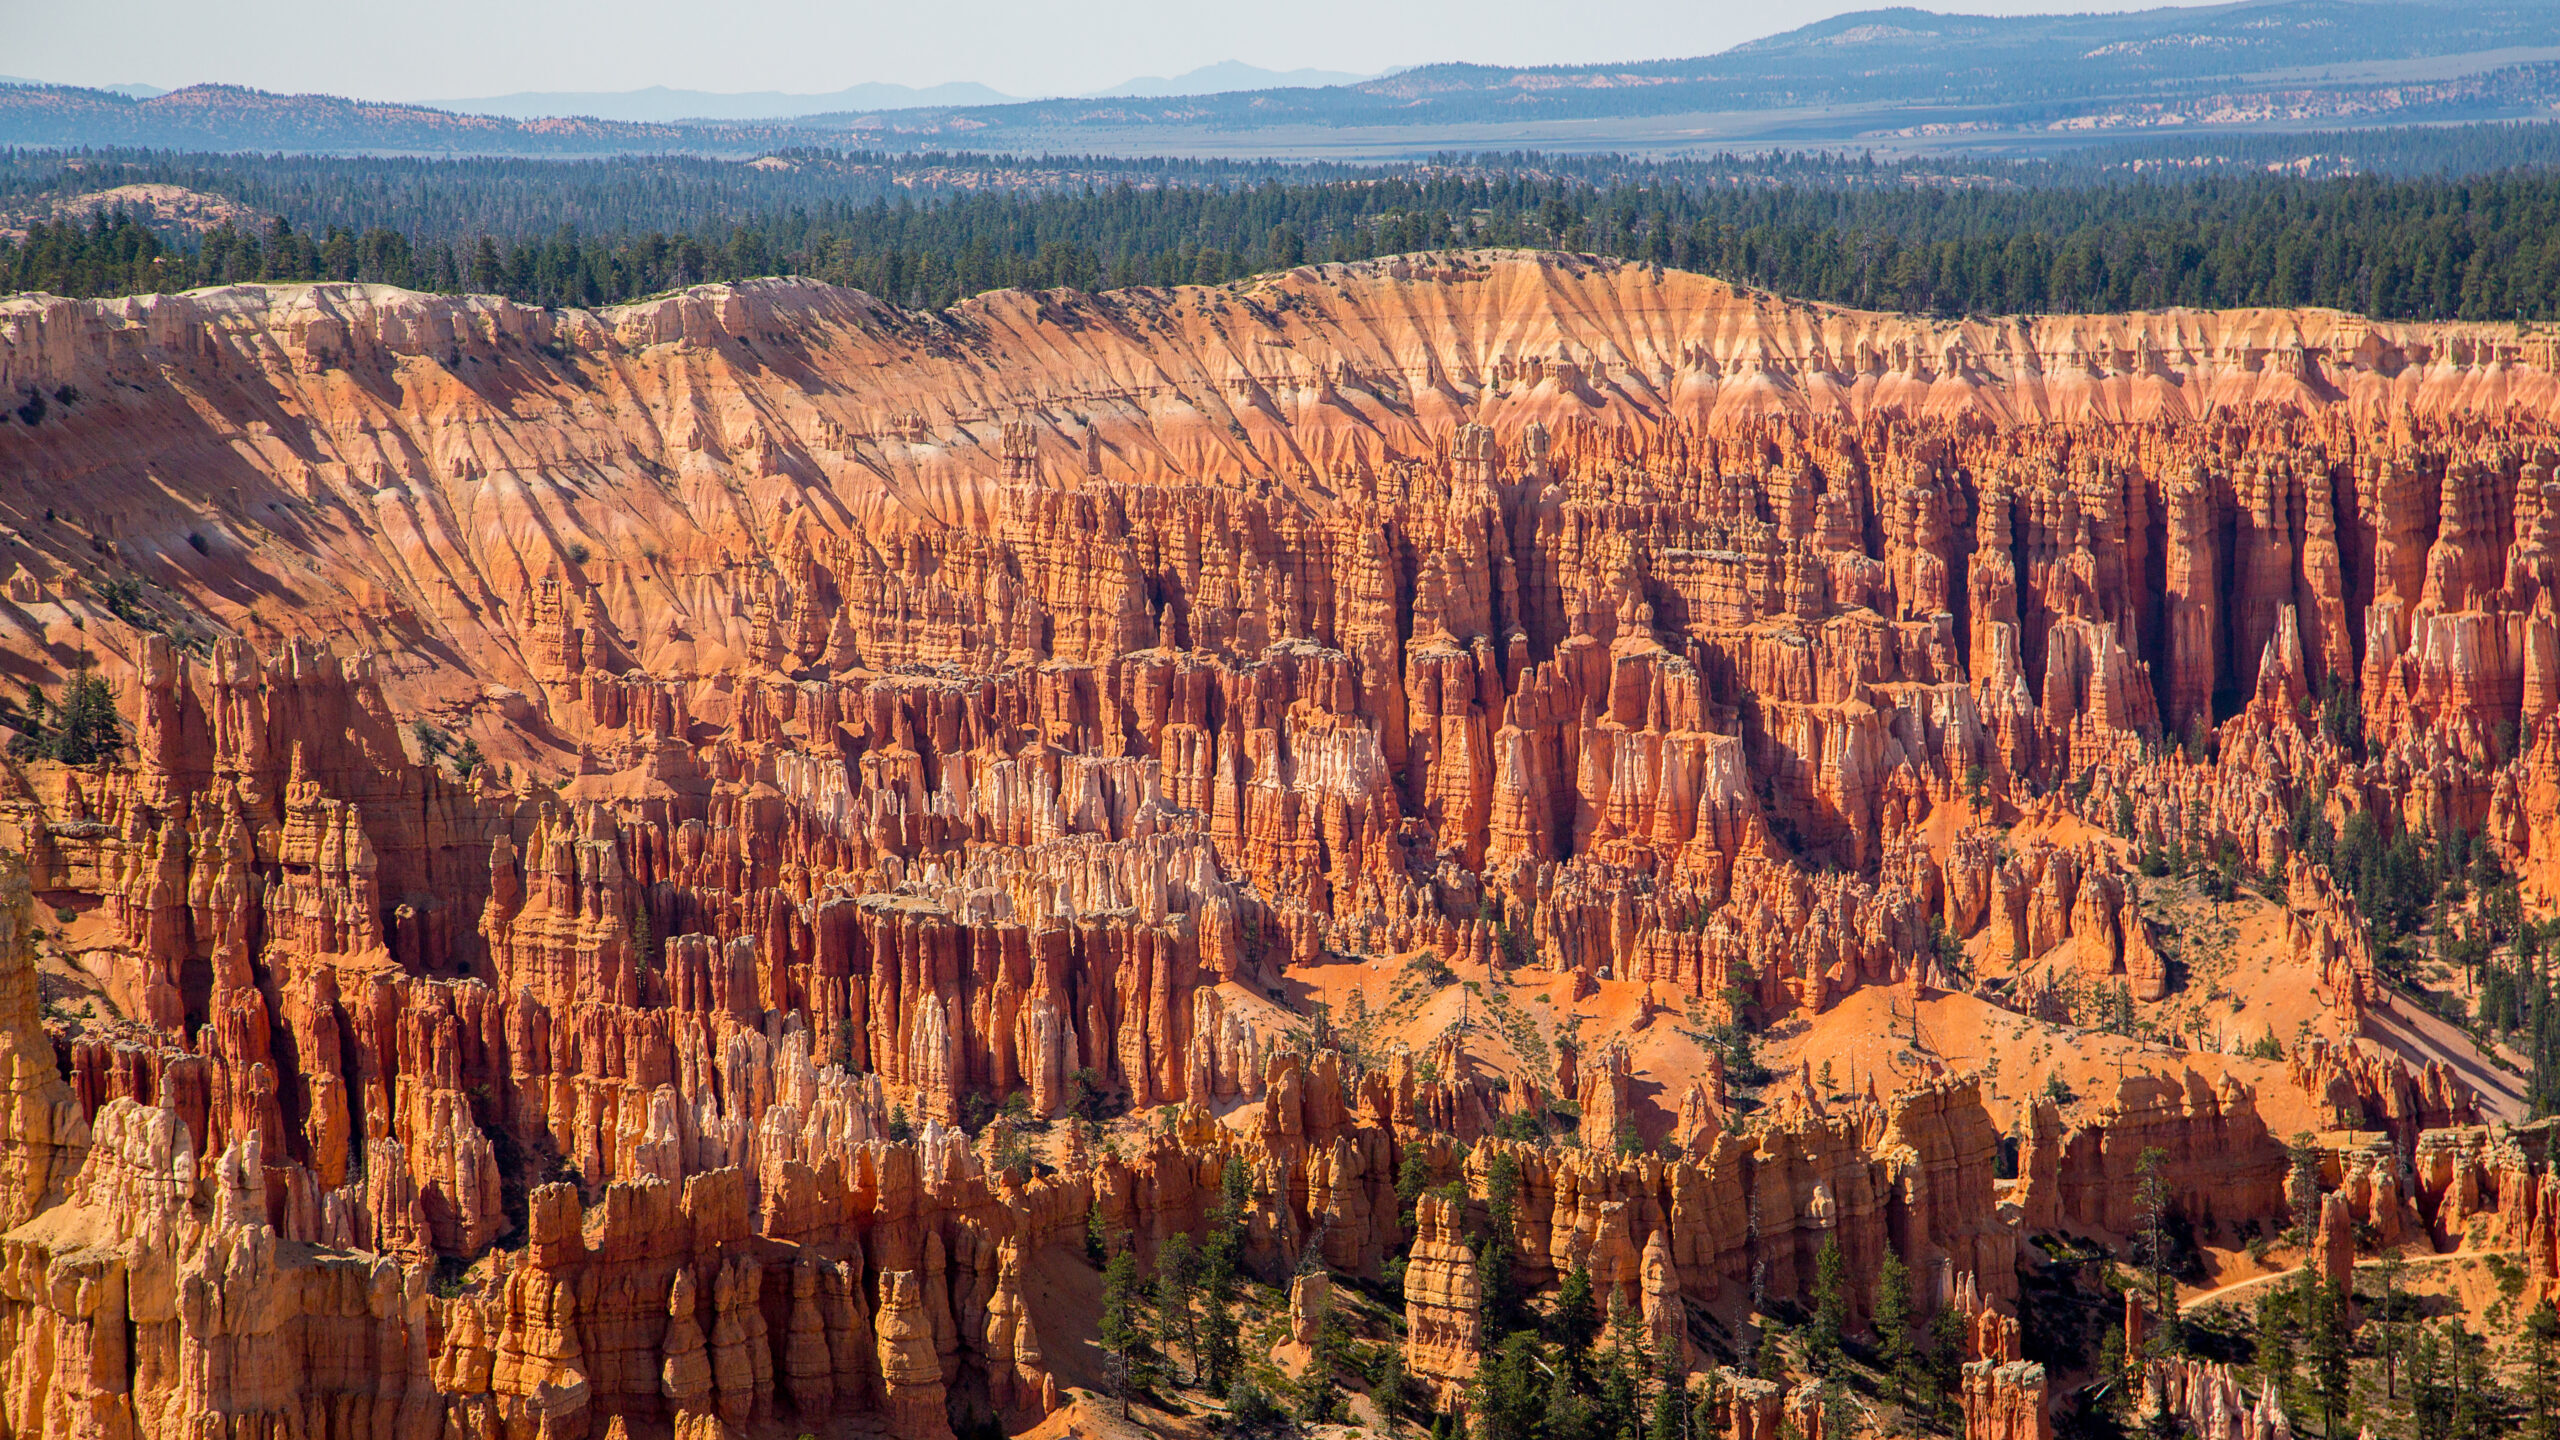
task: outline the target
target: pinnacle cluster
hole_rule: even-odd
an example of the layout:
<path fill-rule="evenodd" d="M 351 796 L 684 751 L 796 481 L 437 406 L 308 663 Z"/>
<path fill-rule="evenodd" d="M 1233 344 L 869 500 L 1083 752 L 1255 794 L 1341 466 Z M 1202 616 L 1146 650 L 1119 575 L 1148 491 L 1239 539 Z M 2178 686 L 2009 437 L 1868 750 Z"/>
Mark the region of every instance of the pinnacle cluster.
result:
<path fill-rule="evenodd" d="M 0 907 L 0 1395 L 9 1433 L 46 1440 L 569 1440 L 1241 1430 L 1274 1393 L 1306 1422 L 1512 1437 L 1528 1363 L 1622 1377 L 1660 1440 L 1959 1429 L 1970 1440 L 2040 1440 L 2102 1406 L 2211 1437 L 2341 1433 L 2355 1400 L 2274 1372 L 2270 1336 L 2399 1336 L 2406 1309 L 2373 1294 L 2478 1264 L 2519 1275 L 2429 1310 L 2494 1333 L 2560 1290 L 2560 1179 L 2541 1123 L 2542 913 L 2560 834 L 2560 378 L 2547 336 L 2274 310 L 1944 322 L 1792 304 L 1648 267 L 1502 251 L 1305 268 L 1226 288 L 994 295 L 930 316 L 805 282 L 750 282 L 594 313 L 351 286 L 245 287 L 120 301 L 0 301 L 0 392 L 48 397 L 0 423 L 0 663 L 32 687 L 0 785 L 0 842 L 19 855 Z M 115 700 L 108 759 L 66 762 L 62 696 L 96 678 Z M 2198 1338 L 2252 1332 L 2254 1365 Z"/>

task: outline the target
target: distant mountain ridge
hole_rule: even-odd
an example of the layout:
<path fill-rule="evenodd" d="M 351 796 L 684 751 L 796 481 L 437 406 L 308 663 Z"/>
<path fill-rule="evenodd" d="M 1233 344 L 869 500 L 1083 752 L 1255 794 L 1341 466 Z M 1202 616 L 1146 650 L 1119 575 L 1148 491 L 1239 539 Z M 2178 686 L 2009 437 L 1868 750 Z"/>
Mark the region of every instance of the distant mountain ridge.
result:
<path fill-rule="evenodd" d="M 415 103 L 458 113 L 524 119 L 569 116 L 638 123 L 783 119 L 819 113 L 1007 104 L 1020 98 L 972 81 L 918 87 L 876 81 L 816 95 L 779 92 L 713 92 L 657 86 L 619 92 L 518 92 L 488 97 L 424 100 Z"/>
<path fill-rule="evenodd" d="M 126 83 L 87 87 L 135 99 L 147 99 L 170 93 L 167 88 L 137 83 Z M 0 75 L 0 86 L 18 86 L 54 88 L 52 82 L 25 77 Z"/>
<path fill-rule="evenodd" d="M 1088 92 L 1086 99 L 1187 96 L 1279 89 L 1318 88 L 1355 84 L 1375 77 L 1370 75 L 1313 68 L 1275 71 L 1229 59 L 1169 77 L 1138 77 L 1101 90 Z"/>
<path fill-rule="evenodd" d="M 962 81 L 922 87 L 883 82 L 866 83 L 827 93 L 715 92 L 657 86 L 618 92 L 520 92 L 484 97 L 423 100 L 416 103 L 461 113 L 524 119 L 569 116 L 641 123 L 794 119 L 818 115 L 1009 105 L 1025 101 L 980 83 Z M 1312 68 L 1273 70 L 1230 59 L 1171 76 L 1141 76 L 1082 94 L 1082 98 L 1162 98 L 1266 89 L 1315 88 L 1352 84 L 1375 77 L 1367 74 Z"/>
<path fill-rule="evenodd" d="M 748 152 L 790 142 L 790 132 L 769 124 L 690 126 L 603 121 L 574 117 L 529 120 L 460 114 L 424 106 L 368 102 L 317 94 L 281 95 L 240 86 L 207 84 L 140 99 L 109 91 L 57 86 L 0 86 L 0 143 L 45 147 L 126 146 L 223 150 L 570 156 L 653 151 Z"/>
<path fill-rule="evenodd" d="M 869 82 L 830 92 L 722 92 L 655 86 L 619 91 L 526 91 L 487 96 L 386 102 L 347 101 L 343 103 L 422 107 L 468 117 L 493 117 L 516 120 L 579 119 L 648 125 L 700 122 L 778 121 L 810 116 L 995 106 L 1023 103 L 1025 99 L 970 80 L 918 87 L 888 82 Z M 1159 98 L 1263 89 L 1314 88 L 1351 84 L 1375 77 L 1367 74 L 1311 68 L 1273 70 L 1230 59 L 1171 76 L 1141 76 L 1082 94 L 1087 98 Z M 145 102 L 177 92 L 141 83 L 77 88 L 25 77 L 0 75 L 0 84 L 51 90 L 89 90 Z"/>
<path fill-rule="evenodd" d="M 2071 145 L 2104 135 L 2549 116 L 2560 102 L 2560 36 L 2551 0 L 2246 0 L 2239 4 L 2094 15 L 1979 17 L 1900 8 L 1845 14 L 1710 56 L 1597 65 L 1434 64 L 1349 84 L 867 108 L 776 118 L 619 119 L 597 114 L 519 117 L 202 85 L 150 98 L 66 87 L 0 87 L 0 144 L 556 156 L 667 151 L 743 156 L 797 144 L 1064 154 L 1386 155 L 1511 145 L 1638 149 L 1899 144 L 1907 148 Z M 1253 68 L 1219 65 L 1162 83 L 1215 84 Z"/>

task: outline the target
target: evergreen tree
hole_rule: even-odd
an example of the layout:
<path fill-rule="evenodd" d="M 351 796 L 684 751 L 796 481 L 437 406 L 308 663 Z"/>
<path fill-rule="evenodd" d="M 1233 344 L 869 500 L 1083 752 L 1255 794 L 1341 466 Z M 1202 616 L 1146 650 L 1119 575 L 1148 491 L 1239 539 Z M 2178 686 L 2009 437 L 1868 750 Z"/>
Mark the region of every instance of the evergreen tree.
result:
<path fill-rule="evenodd" d="M 471 293 L 497 293 L 504 283 L 508 268 L 501 262 L 494 237 L 484 234 L 479 236 L 470 261 L 467 281 Z"/>
<path fill-rule="evenodd" d="M 1760 1379 L 1783 1383 L 1787 1372 L 1785 1349 L 1787 1330 L 1783 1322 L 1771 1317 L 1762 1319 L 1761 1331 L 1755 1350 L 1755 1372 Z"/>
<path fill-rule="evenodd" d="M 1929 1373 L 1934 1389 L 1934 1400 L 1941 1413 L 1951 1412 L 1961 1393 L 1961 1379 L 1965 1340 L 1963 1319 L 1952 1306 L 1941 1306 L 1932 1318 L 1930 1328 L 1930 1360 Z"/>
<path fill-rule="evenodd" d="M 1249 1375 L 1240 1375 L 1226 1393 L 1229 1424 L 1235 1429 L 1248 1434 L 1268 1427 L 1279 1418 L 1279 1411 L 1267 1392 Z"/>
<path fill-rule="evenodd" d="M 1159 1247 L 1153 1293 L 1156 1307 L 1155 1331 L 1168 1351 L 1178 1341 L 1191 1360 L 1194 1383 L 1200 1381 L 1200 1355 L 1196 1317 L 1190 1301 L 1200 1278 L 1200 1256 L 1188 1233 L 1176 1232 Z M 1174 1371 L 1174 1383 L 1181 1384 L 1179 1371 Z"/>
<path fill-rule="evenodd" d="M 1656 1392 L 1648 1417 L 1643 1440 L 1685 1440 L 1683 1429 L 1687 1419 L 1681 1387 L 1665 1385 Z"/>
<path fill-rule="evenodd" d="M 1321 1344 L 1296 1382 L 1293 1412 L 1298 1421 L 1312 1425 L 1330 1423 L 1340 1418 L 1344 1408 L 1338 1379 L 1325 1348 Z"/>
<path fill-rule="evenodd" d="M 2395 319 L 2548 319 L 2560 314 L 2552 235 L 2560 226 L 2560 179 L 2547 163 L 2554 147 L 2521 129 L 2460 139 L 2327 139 L 2329 146 L 2428 146 L 2501 173 L 2322 178 L 2277 174 L 2120 182 L 2121 171 L 2078 162 L 1983 164 L 1998 185 L 1959 185 L 1821 156 L 1635 163 L 1620 157 L 1538 157 L 1531 173 L 1510 156 L 1426 171 L 1159 160 L 1117 162 L 1145 183 L 1031 193 L 979 178 L 929 182 L 918 170 L 990 170 L 999 158 L 796 153 L 789 169 L 726 173 L 709 162 L 638 156 L 570 167 L 506 160 L 391 161 L 275 156 L 119 156 L 119 170 L 232 194 L 291 221 L 165 238 L 123 212 L 30 224 L 23 238 L 0 241 L 0 287 L 87 296 L 181 290 L 208 283 L 358 279 L 504 294 L 530 303 L 596 306 L 719 279 L 794 271 L 920 307 L 943 308 L 984 289 L 1230 280 L 1243 271 L 1465 244 L 1557 245 L 1707 272 L 1805 299 L 1939 314 L 2319 304 Z M 0 188 L 74 184 L 59 157 L 0 151 Z M 2321 731 L 2361 759 L 2349 686 L 2332 679 L 2320 696 Z"/>
<path fill-rule="evenodd" d="M 2272 1390 L 2289 1409 L 2299 1410 L 2297 1355 L 2291 1317 L 2292 1295 L 2273 1289 L 2260 1292 L 2256 1307 L 2255 1346 L 2259 1387 Z"/>
<path fill-rule="evenodd" d="M 2560 1314 L 2547 1299 L 2527 1315 L 2521 1331 L 2526 1429 L 2529 1440 L 2560 1440 Z"/>
<path fill-rule="evenodd" d="M 1122 1417 L 1129 1416 L 1131 1392 L 1149 1387 L 1154 1356 L 1144 1317 L 1144 1292 L 1133 1251 L 1123 1249 L 1105 1268 L 1102 1313 L 1097 1335 L 1104 1350 L 1113 1392 L 1120 1402 Z"/>
<path fill-rule="evenodd" d="M 1638 1314 L 1622 1295 L 1612 1293 L 1608 1329 L 1612 1339 L 1598 1368 L 1599 1403 L 1603 1433 L 1618 1440 L 1631 1440 L 1645 1416 L 1644 1394 L 1646 1373 L 1651 1363 L 1643 1342 L 1643 1326 Z"/>
<path fill-rule="evenodd" d="M 2124 1333 L 2120 1327 L 2108 1324 L 2102 1334 L 2096 1369 L 2098 1407 L 2111 1418 L 2120 1420 L 2129 1406 L 2129 1391 L 2132 1373 L 2127 1361 Z"/>
<path fill-rule="evenodd" d="M 2437 1336 L 2431 1329 L 2422 1329 L 2411 1347 L 2407 1367 L 2412 1440 L 2451 1440 L 2453 1419 L 2452 1391 Z"/>
<path fill-rule="evenodd" d="M 1873 1323 L 1878 1339 L 1878 1360 L 1897 1403 L 1906 1403 L 1915 1377 L 1909 1331 L 1912 1301 L 1911 1274 L 1897 1252 L 1888 1246 L 1878 1273 Z"/>
<path fill-rule="evenodd" d="M 1483 1334 L 1506 1334 L 1520 1327 L 1521 1305 L 1513 1274 L 1516 1254 L 1515 1212 L 1520 1174 L 1517 1158 L 1504 1149 L 1495 1154 L 1486 1171 L 1488 1225 L 1473 1236 L 1475 1270 L 1479 1288 L 1479 1315 Z"/>
<path fill-rule="evenodd" d="M 1292 269 L 1303 263 L 1305 258 L 1304 242 L 1296 229 L 1285 222 L 1272 230 L 1266 248 L 1267 267 L 1274 270 Z"/>
<path fill-rule="evenodd" d="M 1251 1197 L 1251 1178 L 1239 1158 L 1231 1156 L 1222 1172 L 1220 1192 L 1208 1218 L 1208 1240 L 1199 1263 L 1201 1309 L 1194 1365 L 1204 1385 L 1214 1392 L 1225 1392 L 1234 1384 L 1241 1349 L 1240 1322 L 1237 1313 L 1240 1278 L 1239 1238 L 1243 1225 L 1243 1212 Z"/>
<path fill-rule="evenodd" d="M 1404 1343 L 1392 1341 L 1385 1346 L 1379 1362 L 1379 1369 L 1371 1388 L 1372 1400 L 1391 1431 L 1411 1405 L 1411 1387 Z"/>
<path fill-rule="evenodd" d="M 1425 1152 L 1420 1146 L 1405 1146 L 1396 1173 L 1395 1191 L 1399 1204 L 1399 1227 L 1409 1235 L 1415 1229 L 1415 1214 L 1418 1198 L 1430 1186 L 1431 1172 Z"/>
<path fill-rule="evenodd" d="M 1539 1440 L 1613 1440 L 1608 1418 L 1592 1389 L 1576 1381 L 1569 1366 L 1557 1363 L 1546 1373 L 1546 1391 L 1536 1423 Z"/>
<path fill-rule="evenodd" d="M 2448 1321 L 2448 1367 L 2452 1389 L 2450 1428 L 2454 1440 L 2485 1440 L 2504 1431 L 2498 1400 L 2489 1372 L 2485 1337 L 2468 1330 L 2459 1315 Z"/>
<path fill-rule="evenodd" d="M 1721 1380 L 1717 1370 L 1711 1368 L 1705 1371 L 1689 1405 L 1687 1434 L 1682 1440 L 1711 1440 L 1719 1434 L 1717 1416 L 1721 1401 Z"/>
<path fill-rule="evenodd" d="M 86 667 L 74 677 L 57 712 L 55 745 L 52 758 L 73 765 L 85 765 L 114 758 L 124 747 L 122 727 L 107 682 Z"/>
<path fill-rule="evenodd" d="M 1586 1268 L 1576 1265 L 1562 1280 L 1551 1313 L 1550 1326 L 1553 1340 L 1568 1374 L 1578 1382 L 1588 1374 L 1591 1347 L 1599 1331 L 1599 1317 L 1595 1305 L 1591 1276 Z"/>
<path fill-rule="evenodd" d="M 23 706 L 14 711 L 0 710 L 0 722 L 16 730 L 7 747 L 13 757 L 23 759 L 41 758 L 73 765 L 87 765 L 114 759 L 124 747 L 123 731 L 110 688 L 85 662 L 66 685 L 58 701 L 49 702 L 39 687 L 30 686 Z"/>
<path fill-rule="evenodd" d="M 2324 1436 L 2336 1436 L 2348 1413 L 2351 1379 L 2346 1311 L 2349 1298 L 2324 1282 L 2313 1281 L 2308 1322 L 2311 1378 Z"/>
<path fill-rule="evenodd" d="M 1520 1330 L 1481 1351 L 1468 1428 L 1474 1440 L 1540 1440 L 1547 1393 L 1547 1372 L 1551 1369 L 1536 1333 Z"/>
<path fill-rule="evenodd" d="M 1835 1232 L 1827 1235 L 1817 1255 L 1813 1292 L 1814 1314 L 1807 1332 L 1809 1359 L 1817 1373 L 1831 1373 L 1840 1363 L 1848 1318 L 1847 1274 L 1845 1257 Z"/>
<path fill-rule="evenodd" d="M 2144 1360 L 2178 1353 L 2178 1312 L 2169 1246 L 2169 1190 L 2165 1173 L 2167 1152 L 2157 1146 L 2143 1149 L 2135 1166 L 2138 1179 L 2137 1202 L 2142 1222 L 2141 1243 L 2147 1295 L 2155 1320 Z"/>
<path fill-rule="evenodd" d="M 2398 1320 L 2401 1283 L 2405 1272 L 2405 1264 L 2400 1250 L 2395 1246 L 2383 1252 L 2381 1268 L 2382 1292 L 2376 1313 L 2367 1324 L 2373 1334 L 2373 1351 L 2383 1364 L 2386 1402 L 2396 1401 L 2398 1392 L 2397 1375 L 2401 1345 Z"/>

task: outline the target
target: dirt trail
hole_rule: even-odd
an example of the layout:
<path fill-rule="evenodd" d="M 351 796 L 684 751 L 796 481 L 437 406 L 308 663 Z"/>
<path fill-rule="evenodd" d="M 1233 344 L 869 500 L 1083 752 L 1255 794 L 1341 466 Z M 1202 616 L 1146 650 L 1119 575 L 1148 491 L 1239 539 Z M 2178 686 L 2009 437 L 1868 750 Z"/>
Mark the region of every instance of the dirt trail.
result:
<path fill-rule="evenodd" d="M 2182 1314 L 2207 1306 L 2253 1297 L 2257 1291 L 2300 1276 L 2303 1267 L 2297 1266 L 2283 1271 L 2252 1277 L 2181 1299 L 2179 1309 Z M 2514 1255 L 2512 1250 L 2465 1250 L 2445 1253 L 2405 1257 L 2402 1265 L 2411 1270 L 2465 1261 L 2478 1262 L 2494 1255 Z M 2378 1260 L 2363 1260 L 2356 1263 L 2357 1273 L 2380 1270 L 2382 1263 Z"/>

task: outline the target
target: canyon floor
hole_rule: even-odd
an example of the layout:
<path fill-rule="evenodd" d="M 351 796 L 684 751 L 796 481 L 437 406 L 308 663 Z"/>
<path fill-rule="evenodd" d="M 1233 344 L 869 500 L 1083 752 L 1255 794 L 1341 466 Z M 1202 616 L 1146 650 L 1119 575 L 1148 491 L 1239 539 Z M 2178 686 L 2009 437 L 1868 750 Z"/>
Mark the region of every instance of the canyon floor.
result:
<path fill-rule="evenodd" d="M 2462 1320 L 2520 1386 L 2531 1308 L 2560 1291 L 2560 1187 L 2532 1076 L 2560 854 L 2560 340 L 2544 332 L 2275 310 L 1941 319 L 1806 306 L 1682 273 L 1553 253 L 1457 252 L 1305 268 L 1206 289 L 992 294 L 934 315 L 793 279 L 708 287 L 599 313 L 343 284 L 0 304 L 0 667 L 17 690 L 0 784 L 0 1054 L 0 1427 L 17 1436 L 345 1439 L 1236 1434 L 1256 1388 L 1314 1428 L 1563 1437 L 1575 1386 L 1523 1420 L 1529 1362 L 1696 1435 L 1955 1432 L 2011 1440 L 2148 1423 L 2254 1438 L 2403 1423 L 2384 1350 Z M 2344 1390 L 2268 1368 L 2277 1330 L 2349 1355 Z M 1125 1296 L 1140 1295 L 1161 1360 L 1131 1359 Z"/>

